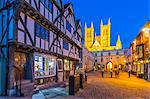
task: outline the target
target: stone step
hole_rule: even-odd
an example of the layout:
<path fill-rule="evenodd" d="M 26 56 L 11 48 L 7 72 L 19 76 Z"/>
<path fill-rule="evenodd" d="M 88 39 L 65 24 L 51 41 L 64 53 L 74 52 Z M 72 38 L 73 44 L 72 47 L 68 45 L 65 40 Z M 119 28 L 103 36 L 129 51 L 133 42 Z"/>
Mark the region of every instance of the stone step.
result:
<path fill-rule="evenodd" d="M 34 83 L 29 80 L 22 80 L 21 83 L 21 90 L 25 97 L 26 96 L 32 96 L 34 89 Z M 20 82 L 18 82 L 19 87 L 18 85 L 19 88 L 20 86 Z"/>
<path fill-rule="evenodd" d="M 23 84 L 21 85 L 31 83 L 31 81 L 29 80 L 21 80 L 21 84 Z M 18 86 L 20 83 L 19 79 L 17 82 Z"/>

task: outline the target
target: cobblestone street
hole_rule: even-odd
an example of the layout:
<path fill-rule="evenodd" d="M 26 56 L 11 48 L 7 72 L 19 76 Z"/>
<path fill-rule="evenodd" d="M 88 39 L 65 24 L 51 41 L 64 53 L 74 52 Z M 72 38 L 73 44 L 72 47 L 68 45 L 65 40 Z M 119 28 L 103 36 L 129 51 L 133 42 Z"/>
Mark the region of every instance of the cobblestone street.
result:
<path fill-rule="evenodd" d="M 58 96 L 60 95 L 50 99 L 150 99 L 150 83 L 143 79 L 140 79 L 132 75 L 130 76 L 132 77 L 128 78 L 128 74 L 125 72 L 121 72 L 119 78 L 115 78 L 113 74 L 113 78 L 110 78 L 110 77 L 109 73 L 105 73 L 104 78 L 102 78 L 100 72 L 98 72 L 92 73 L 94 72 L 86 74 L 88 75 L 88 78 L 87 85 L 84 89 L 80 89 L 75 96 Z M 30 99 L 26 97 L 22 99 Z M 8 99 L 6 98 L 1 98 L 4 99 Z"/>
<path fill-rule="evenodd" d="M 150 82 L 148 82 L 142 79 L 140 79 L 132 75 L 130 76 L 132 77 L 128 78 L 128 74 L 125 72 L 121 72 L 119 78 L 115 78 L 114 75 L 111 79 L 109 73 L 105 73 L 104 78 L 102 78 L 100 72 L 96 72 L 94 73 L 88 73 L 88 82 L 87 87 L 82 90 L 79 91 L 76 95 L 76 96 L 61 97 L 61 99 L 150 99 Z M 60 99 L 60 97 L 57 97 L 57 99 Z"/>
<path fill-rule="evenodd" d="M 82 90 L 79 91 L 76 95 L 77 97 L 89 99 L 150 99 L 150 82 L 148 82 L 142 79 L 136 78 L 136 77 L 132 75 L 131 78 L 128 78 L 128 74 L 124 72 L 121 72 L 119 78 L 109 78 L 109 74 L 105 74 L 105 78 L 101 78 L 100 73 L 101 72 L 97 72 L 93 74 L 92 73 L 88 74 L 88 84 L 86 88 Z"/>

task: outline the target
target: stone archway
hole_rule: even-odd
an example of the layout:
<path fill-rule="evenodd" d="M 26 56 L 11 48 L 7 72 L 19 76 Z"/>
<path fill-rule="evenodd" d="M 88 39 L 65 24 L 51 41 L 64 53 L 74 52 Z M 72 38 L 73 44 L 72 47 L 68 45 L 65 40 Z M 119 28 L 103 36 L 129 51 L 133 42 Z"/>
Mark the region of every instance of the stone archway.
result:
<path fill-rule="evenodd" d="M 113 64 L 110 60 L 109 62 L 107 62 L 106 66 L 106 70 L 114 69 L 113 68 Z"/>

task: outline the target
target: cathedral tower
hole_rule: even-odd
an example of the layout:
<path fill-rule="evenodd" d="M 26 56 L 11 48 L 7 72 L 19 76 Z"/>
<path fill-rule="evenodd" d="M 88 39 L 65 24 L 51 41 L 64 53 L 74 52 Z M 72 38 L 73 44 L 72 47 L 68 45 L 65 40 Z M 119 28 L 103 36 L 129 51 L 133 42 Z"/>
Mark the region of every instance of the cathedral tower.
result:
<path fill-rule="evenodd" d="M 85 23 L 85 47 L 89 49 L 92 47 L 94 40 L 94 26 L 92 21 L 91 23 L 91 27 L 89 29 Z"/>
<path fill-rule="evenodd" d="M 111 46 L 110 41 L 111 36 L 110 38 L 111 26 L 111 21 L 109 17 L 108 21 L 109 22 L 105 25 L 101 19 L 100 28 L 100 35 L 97 36 L 96 33 L 94 35 L 94 26 L 92 21 L 91 23 L 91 27 L 88 28 L 86 24 L 85 25 L 85 41 L 84 43 L 86 48 L 90 51 L 96 51 L 109 50 L 122 49 L 122 45 L 121 42 L 120 37 L 118 34 L 118 39 L 115 46 Z"/>
<path fill-rule="evenodd" d="M 105 47 L 109 47 L 110 45 L 110 32 L 111 24 L 110 19 L 109 17 L 108 24 L 106 25 L 104 25 L 101 19 L 100 30 L 101 28 L 100 32 L 101 31 L 100 35 L 101 33 L 101 46 Z"/>

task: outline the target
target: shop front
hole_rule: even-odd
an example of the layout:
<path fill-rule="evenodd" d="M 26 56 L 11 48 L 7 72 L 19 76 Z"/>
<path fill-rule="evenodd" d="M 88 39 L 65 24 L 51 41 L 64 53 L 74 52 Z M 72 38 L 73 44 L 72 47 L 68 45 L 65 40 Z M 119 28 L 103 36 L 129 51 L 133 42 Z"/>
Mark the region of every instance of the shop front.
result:
<path fill-rule="evenodd" d="M 33 53 L 29 53 L 23 50 L 19 49 L 15 51 L 14 54 L 14 63 L 13 67 L 14 71 L 14 78 L 15 82 L 14 83 L 18 82 L 20 80 L 31 80 L 32 82 L 33 76 L 33 70 L 32 65 L 33 67 L 32 63 L 33 65 L 33 56 L 32 58 Z"/>
<path fill-rule="evenodd" d="M 13 65 L 14 69 L 14 78 L 15 82 L 13 83 L 16 85 L 18 81 L 23 80 L 26 78 L 26 73 L 27 59 L 27 54 L 22 52 L 15 52 L 14 55 L 14 67 Z"/>
<path fill-rule="evenodd" d="M 147 80 L 148 80 L 149 65 L 150 63 L 148 58 L 144 60 L 144 79 Z"/>
<path fill-rule="evenodd" d="M 71 75 L 75 74 L 75 61 L 67 60 L 65 58 L 64 63 L 64 76 L 65 80 L 68 79 L 69 79 L 69 75 Z"/>
<path fill-rule="evenodd" d="M 144 77 L 144 65 L 143 60 L 139 60 L 137 63 L 137 77 L 142 78 Z"/>
<path fill-rule="evenodd" d="M 64 80 L 63 75 L 63 60 L 61 59 L 57 59 L 57 63 L 58 71 L 58 82 L 60 82 Z"/>
<path fill-rule="evenodd" d="M 38 85 L 44 84 L 47 83 L 54 81 L 55 81 L 56 77 L 56 57 L 54 56 L 48 55 L 46 54 L 34 53 L 34 70 L 35 84 Z"/>
<path fill-rule="evenodd" d="M 134 61 L 132 65 L 132 74 L 135 75 L 137 74 L 137 62 Z"/>
<path fill-rule="evenodd" d="M 142 78 L 144 78 L 144 59 L 145 61 L 144 56 L 144 44 L 139 44 L 141 45 L 136 45 L 136 50 L 138 58 L 137 56 L 138 59 L 137 60 L 137 77 Z"/>
<path fill-rule="evenodd" d="M 107 62 L 106 65 L 106 70 L 110 71 L 110 70 L 114 68 L 113 65 L 114 64 L 110 61 L 111 62 Z M 116 68 L 117 68 L 117 67 L 116 66 Z"/>

